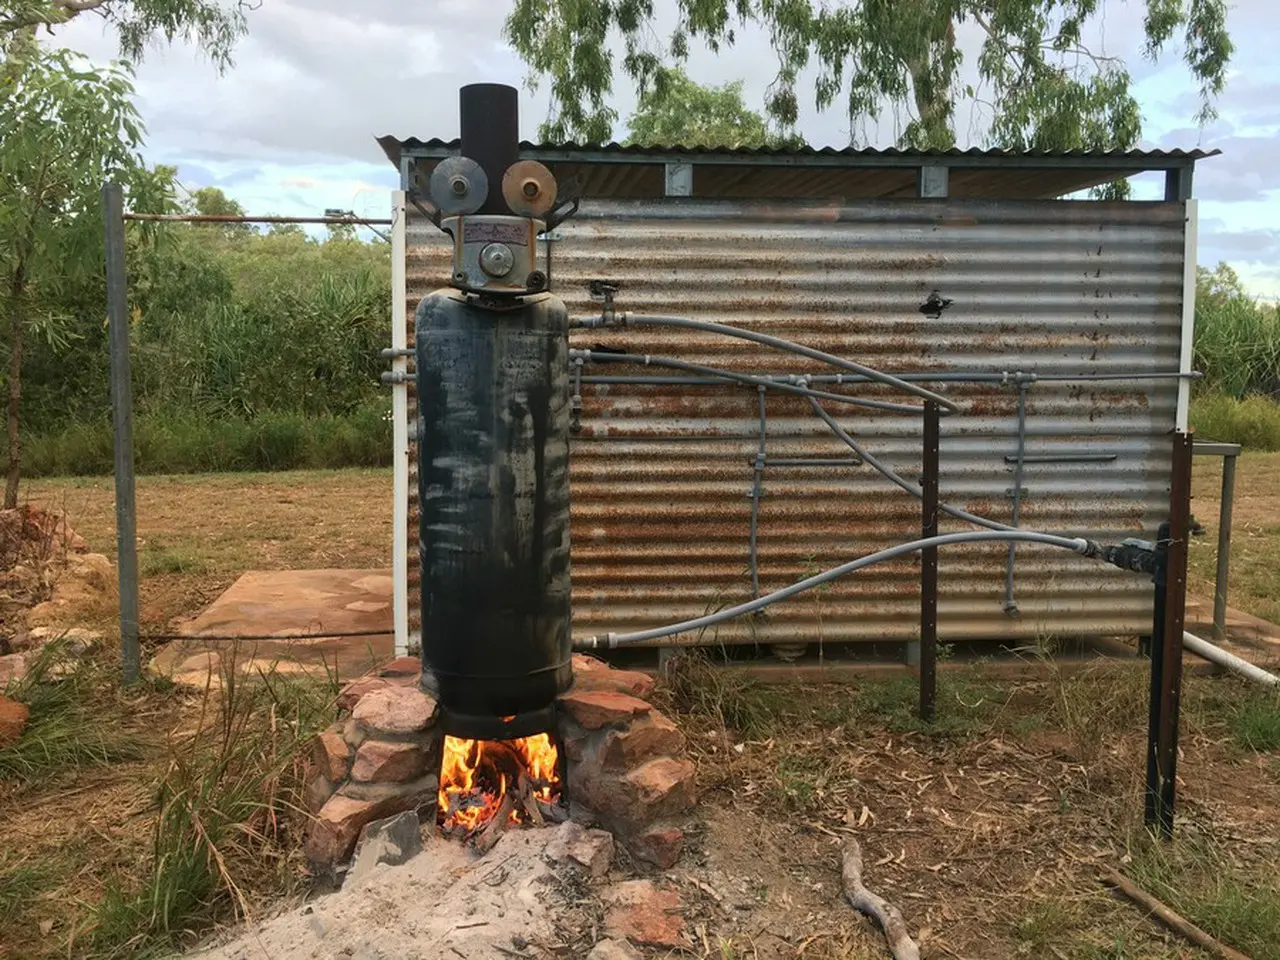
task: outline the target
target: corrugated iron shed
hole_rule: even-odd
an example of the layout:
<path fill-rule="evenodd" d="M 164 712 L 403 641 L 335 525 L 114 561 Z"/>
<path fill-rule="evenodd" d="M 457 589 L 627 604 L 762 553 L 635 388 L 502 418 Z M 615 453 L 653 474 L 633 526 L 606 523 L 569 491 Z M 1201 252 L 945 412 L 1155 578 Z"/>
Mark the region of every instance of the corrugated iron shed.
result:
<path fill-rule="evenodd" d="M 772 333 L 937 386 L 963 408 L 942 425 L 942 498 L 1004 523 L 1018 499 L 1024 527 L 1110 539 L 1151 536 L 1167 510 L 1171 433 L 1183 415 L 1189 366 L 1188 283 L 1194 281 L 1194 207 L 1185 201 L 1200 151 L 1046 154 L 964 151 L 913 153 L 894 150 L 713 151 L 522 145 L 521 156 L 546 162 L 561 181 L 578 176 L 583 208 L 542 244 L 553 288 L 577 317 L 598 313 L 591 281 L 615 283 L 619 309 L 719 321 Z M 606 364 L 583 369 L 581 421 L 571 463 L 575 635 L 646 628 L 704 613 L 751 596 L 754 566 L 762 593 L 871 550 L 919 535 L 920 505 L 848 458 L 849 452 L 800 400 L 770 393 L 762 407 L 754 389 L 702 384 L 641 365 Z M 1144 633 L 1150 626 L 1151 582 L 1044 548 L 1018 548 L 1011 590 L 1007 548 L 978 545 L 948 550 L 941 558 L 940 636 L 944 639 L 1037 640 L 1044 637 Z M 905 559 L 771 608 L 769 615 L 665 642 L 702 644 L 900 642 L 919 635 L 918 564 Z M 613 328 L 575 332 L 573 347 L 669 356 L 745 374 L 829 373 L 766 349 L 686 331 Z M 829 412 L 906 478 L 920 475 L 920 420 L 829 404 Z M 421 297 L 448 282 L 449 247 L 437 229 L 410 211 L 406 268 L 408 321 Z M 1074 203 L 1052 198 L 1151 169 L 1168 173 L 1165 203 Z M 409 186 L 458 148 L 457 142 L 380 140 Z M 947 168 L 947 195 L 917 200 L 925 168 Z M 691 196 L 666 197 L 670 164 L 692 167 Z M 936 290 L 953 302 L 941 317 L 929 318 L 920 306 Z M 768 466 L 754 470 L 763 425 Z M 1015 491 L 1014 464 L 1021 448 L 1026 465 Z M 757 551 L 749 549 L 752 512 L 757 513 Z M 863 386 L 859 395 L 891 399 Z"/>
<path fill-rule="evenodd" d="M 1019 152 L 979 149 L 924 152 L 869 148 L 719 149 L 675 147 L 551 145 L 522 142 L 520 159 L 536 159 L 548 165 L 561 185 L 577 180 L 583 199 L 639 199 L 663 197 L 665 193 L 664 165 L 683 162 L 692 165 L 692 197 L 735 199 L 800 199 L 837 196 L 847 199 L 902 199 L 916 196 L 918 169 L 928 166 L 946 166 L 950 172 L 950 197 L 958 199 L 1049 199 L 1149 171 L 1189 171 L 1197 160 L 1216 155 L 1217 151 L 1129 151 Z M 386 136 L 377 139 L 388 159 L 404 172 L 406 160 L 411 161 L 422 184 L 441 159 L 459 153 L 460 141 L 405 139 Z"/>

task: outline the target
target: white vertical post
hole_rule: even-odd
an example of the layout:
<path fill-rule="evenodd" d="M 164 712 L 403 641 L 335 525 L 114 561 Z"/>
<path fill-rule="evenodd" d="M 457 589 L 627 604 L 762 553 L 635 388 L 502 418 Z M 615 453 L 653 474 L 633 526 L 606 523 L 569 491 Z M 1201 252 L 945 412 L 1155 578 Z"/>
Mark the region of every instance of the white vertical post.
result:
<path fill-rule="evenodd" d="M 408 386 L 402 379 L 408 368 L 405 356 L 396 356 L 392 362 L 392 370 L 398 375 L 392 387 L 393 407 L 393 614 L 395 655 L 401 658 L 409 653 L 408 616 L 408 567 L 409 459 Z M 406 224 L 405 191 L 392 191 L 391 285 L 392 307 L 391 348 L 402 352 L 407 346 L 406 296 Z"/>
<path fill-rule="evenodd" d="M 1192 371 L 1196 297 L 1198 205 L 1197 199 L 1186 199 L 1185 204 L 1185 235 L 1183 293 L 1179 371 L 1183 375 L 1178 382 L 1176 414 L 1176 428 L 1179 432 L 1188 430 L 1191 381 L 1186 375 Z"/>

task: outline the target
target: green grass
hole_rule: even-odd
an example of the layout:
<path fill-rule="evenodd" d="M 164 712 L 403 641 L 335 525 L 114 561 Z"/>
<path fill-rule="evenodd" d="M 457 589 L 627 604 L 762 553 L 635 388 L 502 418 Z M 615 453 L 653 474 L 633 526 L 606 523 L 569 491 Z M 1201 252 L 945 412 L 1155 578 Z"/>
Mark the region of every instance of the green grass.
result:
<path fill-rule="evenodd" d="M 200 552 L 190 547 L 147 544 L 141 549 L 139 559 L 141 575 L 145 577 L 169 574 L 196 574 L 208 572 L 212 566 L 208 558 Z"/>
<path fill-rule="evenodd" d="M 1248 450 L 1268 452 L 1280 450 L 1280 403 L 1263 396 L 1249 396 L 1242 400 L 1218 393 L 1198 392 L 1192 403 L 1190 419 L 1198 438 L 1240 444 Z"/>
<path fill-rule="evenodd" d="M 307 417 L 300 414 L 264 413 L 250 419 L 220 419 L 175 415 L 156 416 L 138 415 L 135 424 L 136 467 L 140 474 L 166 474 L 335 468 L 357 466 L 385 466 L 391 464 L 391 423 L 382 405 L 364 407 L 348 415 Z M 113 469 L 113 439 L 111 422 L 77 423 L 52 434 L 37 434 L 24 438 L 24 475 L 28 477 L 109 475 Z"/>
<path fill-rule="evenodd" d="M 0 751 L 0 781 L 13 780 L 29 783 L 83 767 L 100 766 L 141 759 L 147 754 L 147 742 L 123 726 L 124 713 L 116 700 L 100 694 L 97 663 L 79 658 L 59 642 L 47 644 L 23 680 L 10 684 L 4 694 L 27 705 L 30 710 L 29 724 L 20 741 Z"/>
<path fill-rule="evenodd" d="M 1219 940 L 1256 960 L 1280 960 L 1280 876 L 1272 869 L 1255 876 L 1244 871 L 1206 841 L 1184 833 L 1174 844 L 1167 844 L 1143 835 L 1133 842 L 1129 851 L 1133 859 L 1125 871 L 1138 885 Z"/>
<path fill-rule="evenodd" d="M 1228 396 L 1241 397 L 1254 393 L 1272 393 L 1280 389 L 1280 313 L 1275 305 L 1259 302 L 1245 292 L 1234 275 L 1220 267 L 1216 276 L 1201 270 L 1198 284 L 1194 352 L 1195 368 L 1204 372 L 1206 384 Z"/>
<path fill-rule="evenodd" d="M 1280 752 L 1280 692 L 1250 689 L 1231 705 L 1227 714 L 1227 725 L 1235 742 L 1244 749 L 1260 752 Z"/>
<path fill-rule="evenodd" d="M 5 928 L 28 910 L 48 883 L 51 873 L 48 864 L 23 857 L 11 851 L 0 852 L 0 928 Z"/>

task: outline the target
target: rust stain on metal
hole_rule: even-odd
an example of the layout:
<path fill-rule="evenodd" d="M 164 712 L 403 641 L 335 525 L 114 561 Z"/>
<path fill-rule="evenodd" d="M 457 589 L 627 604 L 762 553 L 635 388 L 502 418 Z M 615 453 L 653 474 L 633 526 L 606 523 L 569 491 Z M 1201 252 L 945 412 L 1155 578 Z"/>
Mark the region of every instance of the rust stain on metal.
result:
<path fill-rule="evenodd" d="M 591 280 L 616 282 L 618 310 L 701 318 L 766 331 L 895 373 L 1132 373 L 1176 368 L 1181 302 L 1182 219 L 1157 205 L 1112 210 L 1101 225 L 1088 204 L 682 202 L 585 203 L 552 244 L 551 284 L 577 317 L 598 316 L 602 305 L 587 295 Z M 759 426 L 757 393 L 751 387 L 583 384 L 583 419 L 570 456 L 575 633 L 656 626 L 750 597 L 748 538 Z M 1167 502 L 1167 437 L 1176 407 L 1173 381 L 1037 382 L 1028 388 L 1027 449 L 1030 454 L 1115 453 L 1106 463 L 1029 463 L 1024 473 L 1023 517 L 1029 526 L 1101 537 L 1151 535 Z M 943 639 L 1127 632 L 1150 622 L 1150 586 L 1047 548 L 1018 548 L 1019 620 L 1001 612 L 1007 549 L 993 544 L 941 552 L 940 633 Z M 862 467 L 766 467 L 760 479 L 758 556 L 761 589 L 775 589 L 822 568 L 919 535 L 919 503 Z M 660 644 L 903 640 L 918 630 L 918 560 L 906 557 L 771 608 L 769 614 Z M 961 413 L 942 422 L 942 498 L 1007 523 L 1017 430 L 1017 386 L 987 382 L 932 384 L 961 403 Z M 834 373 L 821 365 L 745 343 L 687 331 L 647 328 L 575 330 L 570 340 L 577 349 L 604 346 L 751 374 Z M 850 455 L 801 399 L 770 392 L 767 398 L 767 459 L 825 459 Z M 920 470 L 920 420 L 826 402 L 824 407 L 870 450 L 912 481 Z M 449 253 L 431 228 L 411 219 L 408 288 L 411 305 L 445 281 Z M 589 365 L 586 375 L 671 376 L 674 371 L 611 363 Z M 955 301 L 940 319 L 925 319 L 917 308 L 932 289 Z M 901 399 L 886 388 L 861 386 L 859 397 Z M 968 528 L 947 518 L 944 532 Z M 849 385 L 821 384 L 839 394 Z"/>

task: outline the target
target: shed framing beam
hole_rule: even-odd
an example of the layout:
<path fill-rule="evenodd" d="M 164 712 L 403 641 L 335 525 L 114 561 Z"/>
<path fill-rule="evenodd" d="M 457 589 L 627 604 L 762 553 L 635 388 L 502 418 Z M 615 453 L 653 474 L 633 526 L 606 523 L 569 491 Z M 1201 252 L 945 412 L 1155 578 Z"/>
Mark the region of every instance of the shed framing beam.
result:
<path fill-rule="evenodd" d="M 898 169 L 917 169 L 930 166 L 941 166 L 959 170 L 1002 168 L 1022 170 L 1047 169 L 1076 169 L 1114 172 L 1117 178 L 1158 170 L 1176 172 L 1193 169 L 1195 161 L 1192 157 L 1155 157 L 1138 159 L 1130 156 L 1052 156 L 941 154 L 904 153 L 900 155 L 885 152 L 862 154 L 823 153 L 771 154 L 742 154 L 705 151 L 689 152 L 653 150 L 635 151 L 588 148 L 550 148 L 521 145 L 518 158 L 560 163 L 687 164 L 697 166 L 748 166 Z M 459 154 L 458 146 L 406 146 L 401 153 L 402 165 L 405 158 L 436 160 Z M 1191 180 L 1189 173 L 1183 178 L 1189 191 Z"/>

